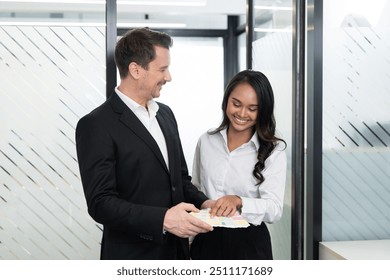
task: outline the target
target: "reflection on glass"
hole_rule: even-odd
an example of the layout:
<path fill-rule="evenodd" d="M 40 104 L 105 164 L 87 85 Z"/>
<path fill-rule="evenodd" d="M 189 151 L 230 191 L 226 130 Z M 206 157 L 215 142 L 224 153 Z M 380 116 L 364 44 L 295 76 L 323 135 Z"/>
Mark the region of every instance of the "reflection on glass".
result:
<path fill-rule="evenodd" d="M 256 0 L 254 6 L 255 28 L 254 27 L 255 34 L 255 38 L 258 39 L 272 33 L 285 32 L 290 33 L 292 29 L 292 0 L 272 1 Z"/>

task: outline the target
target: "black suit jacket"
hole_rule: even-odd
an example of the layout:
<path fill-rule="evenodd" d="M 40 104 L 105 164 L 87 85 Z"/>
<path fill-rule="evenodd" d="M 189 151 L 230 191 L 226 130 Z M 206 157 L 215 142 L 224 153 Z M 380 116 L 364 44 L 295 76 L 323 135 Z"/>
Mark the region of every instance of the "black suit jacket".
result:
<path fill-rule="evenodd" d="M 197 190 L 191 183 L 182 149 L 175 117 L 169 107 L 160 103 L 156 117 L 166 140 L 169 160 L 169 171 L 155 140 L 136 116 L 114 92 L 106 102 L 82 118 L 78 122 L 76 130 L 76 143 L 78 160 L 81 177 L 89 213 L 96 222 L 103 224 L 103 236 L 101 250 L 101 259 L 164 259 L 189 258 L 188 239 L 179 238 L 169 233 L 163 234 L 163 222 L 166 211 L 171 207 L 183 201 L 192 203 L 198 208 L 207 199 L 205 195 Z"/>

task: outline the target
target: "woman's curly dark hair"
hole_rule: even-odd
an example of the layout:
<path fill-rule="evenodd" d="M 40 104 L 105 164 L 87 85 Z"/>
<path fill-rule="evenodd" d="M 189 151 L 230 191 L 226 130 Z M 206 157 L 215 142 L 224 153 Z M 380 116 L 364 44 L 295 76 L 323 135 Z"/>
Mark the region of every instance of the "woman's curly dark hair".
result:
<path fill-rule="evenodd" d="M 275 132 L 276 124 L 273 111 L 274 111 L 274 94 L 270 83 L 267 77 L 262 72 L 251 70 L 245 70 L 238 73 L 234 76 L 226 87 L 222 103 L 223 119 L 219 127 L 209 133 L 214 134 L 228 127 L 230 122 L 226 112 L 229 97 L 231 93 L 238 84 L 247 83 L 254 89 L 257 95 L 258 105 L 258 113 L 255 126 L 253 128 L 253 133 L 256 133 L 260 144 L 257 155 L 257 162 L 254 167 L 253 172 L 254 177 L 258 180 L 258 185 L 262 183 L 265 180 L 262 172 L 265 166 L 265 162 L 275 148 L 278 142 L 283 142 L 286 147 L 286 142 L 282 139 L 275 136 Z"/>

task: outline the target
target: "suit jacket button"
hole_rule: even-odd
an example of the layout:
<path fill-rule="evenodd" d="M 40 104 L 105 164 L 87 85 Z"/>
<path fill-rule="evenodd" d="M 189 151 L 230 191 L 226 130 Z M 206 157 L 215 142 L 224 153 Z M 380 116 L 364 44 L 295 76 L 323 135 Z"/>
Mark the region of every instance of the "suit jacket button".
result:
<path fill-rule="evenodd" d="M 172 185 L 171 189 L 173 192 L 177 189 L 173 186 Z"/>

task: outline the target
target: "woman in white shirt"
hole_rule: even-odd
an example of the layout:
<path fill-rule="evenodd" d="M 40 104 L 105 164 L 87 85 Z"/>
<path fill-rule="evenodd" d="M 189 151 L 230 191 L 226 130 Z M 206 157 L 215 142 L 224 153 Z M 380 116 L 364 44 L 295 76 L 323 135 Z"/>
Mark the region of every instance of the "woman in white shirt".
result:
<path fill-rule="evenodd" d="M 265 223 L 276 223 L 282 216 L 287 164 L 285 150 L 286 145 L 285 141 L 275 136 L 274 101 L 273 90 L 266 76 L 260 72 L 251 70 L 244 70 L 234 76 L 226 88 L 222 104 L 223 118 L 221 125 L 214 130 L 204 133 L 199 139 L 195 153 L 193 169 L 193 183 L 211 199 L 216 200 L 210 211 L 210 216 L 232 216 L 238 211 L 251 225 L 247 228 L 231 228 L 215 227 L 212 232 L 197 235 L 191 245 L 191 259 L 273 259 L 270 235 Z"/>

